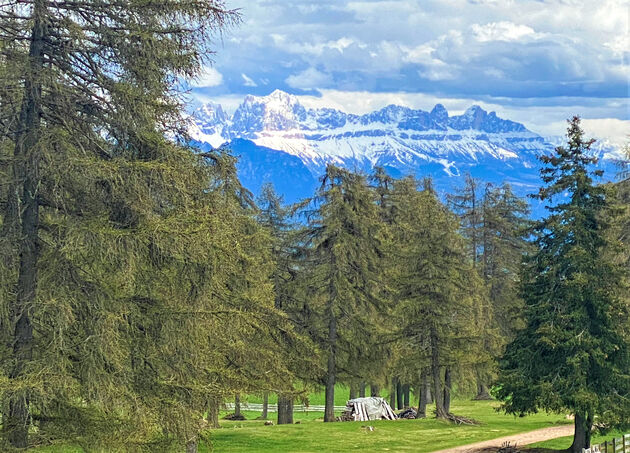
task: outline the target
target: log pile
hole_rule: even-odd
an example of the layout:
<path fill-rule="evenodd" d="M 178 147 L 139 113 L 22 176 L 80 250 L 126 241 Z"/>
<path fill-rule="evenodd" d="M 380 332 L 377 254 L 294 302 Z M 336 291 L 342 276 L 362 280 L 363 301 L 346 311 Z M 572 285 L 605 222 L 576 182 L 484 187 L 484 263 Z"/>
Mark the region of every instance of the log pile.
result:
<path fill-rule="evenodd" d="M 358 399 L 351 400 L 346 403 L 346 410 L 342 412 L 341 417 L 337 418 L 341 421 L 368 421 L 374 419 L 396 420 L 397 418 L 391 408 L 383 398 L 360 398 Z M 370 413 L 372 413 L 372 417 L 370 417 Z"/>

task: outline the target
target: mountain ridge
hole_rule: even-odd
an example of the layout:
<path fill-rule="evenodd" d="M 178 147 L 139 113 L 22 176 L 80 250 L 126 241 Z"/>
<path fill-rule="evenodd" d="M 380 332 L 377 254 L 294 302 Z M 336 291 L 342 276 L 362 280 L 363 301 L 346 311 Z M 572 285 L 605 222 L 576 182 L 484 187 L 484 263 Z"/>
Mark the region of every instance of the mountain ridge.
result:
<path fill-rule="evenodd" d="M 297 97 L 277 89 L 267 96 L 247 96 L 232 115 L 227 115 L 219 104 L 208 103 L 193 112 L 190 136 L 198 143 L 213 147 L 228 146 L 246 162 L 247 172 L 242 174 L 255 188 L 265 181 L 281 185 L 289 198 L 294 199 L 301 195 L 300 191 L 313 186 L 328 164 L 369 172 L 374 166 L 381 166 L 394 176 L 413 175 L 419 177 L 432 176 L 438 189 L 450 191 L 457 182 L 458 176 L 467 173 L 491 183 L 509 182 L 522 194 L 534 192 L 539 183 L 539 155 L 553 151 L 554 144 L 517 122 L 501 118 L 494 112 L 489 112 L 474 104 L 460 115 L 451 115 L 442 104 L 437 104 L 429 111 L 392 104 L 362 115 L 347 113 L 331 108 L 305 108 Z M 302 169 L 294 176 L 301 179 L 293 192 L 285 181 L 292 176 L 282 166 L 298 169 L 297 161 L 271 153 L 272 149 L 298 158 L 312 175 L 308 182 Z M 265 157 L 256 156 L 257 151 Z"/>

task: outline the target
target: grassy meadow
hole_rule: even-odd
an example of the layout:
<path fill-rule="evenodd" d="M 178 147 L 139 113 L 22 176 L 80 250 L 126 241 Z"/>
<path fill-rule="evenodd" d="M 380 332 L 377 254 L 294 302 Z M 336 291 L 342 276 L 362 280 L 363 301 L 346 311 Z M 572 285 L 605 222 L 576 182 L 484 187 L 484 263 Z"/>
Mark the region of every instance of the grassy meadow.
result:
<path fill-rule="evenodd" d="M 369 452 L 402 451 L 423 453 L 533 430 L 570 422 L 565 416 L 541 414 L 520 418 L 496 412 L 499 403 L 492 401 L 472 401 L 465 399 L 456 399 L 452 405 L 452 413 L 477 419 L 481 424 L 476 426 L 456 425 L 431 419 L 363 422 L 323 423 L 323 413 L 307 413 L 295 411 L 295 421 L 300 424 L 275 426 L 264 426 L 263 420 L 255 420 L 261 413 L 244 411 L 247 421 L 231 421 L 221 420 L 221 429 L 212 431 L 208 441 L 199 451 L 227 453 L 297 452 L 310 453 L 358 451 Z M 335 405 L 344 405 L 348 395 L 347 389 L 339 388 L 335 396 Z M 323 393 L 310 394 L 308 400 L 311 405 L 323 405 Z M 248 401 L 254 403 L 260 402 L 260 398 L 250 397 Z M 269 419 L 275 421 L 275 413 L 269 413 Z M 374 431 L 368 431 L 365 426 L 374 426 Z M 269 402 L 275 402 L 271 396 Z"/>
<path fill-rule="evenodd" d="M 323 412 L 295 412 L 294 417 L 296 424 L 276 426 L 274 412 L 269 412 L 269 420 L 274 421 L 274 426 L 265 426 L 258 412 L 242 411 L 247 421 L 230 421 L 222 419 L 229 412 L 221 411 L 221 429 L 209 431 L 199 449 L 200 453 L 266 453 L 271 452 L 294 453 L 326 453 L 354 451 L 371 452 L 401 451 L 423 453 L 490 439 L 570 422 L 565 416 L 541 414 L 520 418 L 497 412 L 498 403 L 494 401 L 471 401 L 467 399 L 454 399 L 451 412 L 478 420 L 482 424 L 475 426 L 462 425 L 458 426 L 433 419 L 385 421 L 323 423 Z M 65 446 L 50 446 L 36 449 L 36 453 L 83 453 L 80 448 Z M 335 405 L 344 405 L 348 397 L 347 389 L 339 387 L 335 397 Z M 324 403 L 323 391 L 307 395 L 309 404 L 320 405 Z M 253 403 L 260 403 L 262 398 L 251 396 L 244 400 Z M 554 448 L 555 444 L 546 442 L 543 447 Z M 567 442 L 563 439 L 557 444 L 565 448 Z M 269 403 L 275 403 L 275 397 L 271 394 Z M 375 431 L 368 431 L 365 426 L 373 426 Z"/>

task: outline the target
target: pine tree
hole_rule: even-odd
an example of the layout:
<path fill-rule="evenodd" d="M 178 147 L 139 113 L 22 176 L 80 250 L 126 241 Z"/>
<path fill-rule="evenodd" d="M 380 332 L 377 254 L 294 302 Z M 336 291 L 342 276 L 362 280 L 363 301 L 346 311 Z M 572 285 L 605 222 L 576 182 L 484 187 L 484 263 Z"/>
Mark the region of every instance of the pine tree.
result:
<path fill-rule="evenodd" d="M 461 229 L 464 236 L 468 241 L 468 245 L 469 255 L 475 268 L 481 259 L 482 248 L 483 244 L 482 239 L 482 225 L 483 221 L 482 212 L 482 200 L 480 194 L 482 187 L 482 182 L 466 173 L 464 187 L 447 196 L 448 203 L 452 211 L 460 218 L 461 224 Z"/>
<path fill-rule="evenodd" d="M 3 436 L 14 447 L 27 447 L 30 433 L 42 439 L 60 439 L 112 449 L 195 449 L 206 405 L 239 392 L 282 384 L 288 372 L 280 359 L 281 351 L 271 334 L 288 321 L 273 308 L 272 267 L 267 234 L 257 225 L 252 210 L 243 205 L 243 191 L 237 188 L 233 159 L 219 154 L 207 160 L 165 137 L 178 137 L 187 124 L 180 119 L 180 78 L 194 76 L 210 52 L 208 45 L 214 35 L 239 18 L 219 0 L 142 2 L 138 1 L 50 2 L 46 0 L 7 2 L 0 7 L 0 69 L 5 76 L 0 83 L 1 223 L 0 306 L 2 334 L 0 393 L 3 404 Z"/>
<path fill-rule="evenodd" d="M 477 394 L 474 399 L 490 399 L 488 385 L 494 378 L 496 358 L 500 355 L 505 345 L 513 338 L 520 321 L 519 317 L 523 304 L 518 294 L 518 273 L 522 260 L 522 255 L 528 250 L 527 233 L 530 225 L 528 220 L 529 206 L 525 201 L 514 194 L 509 184 L 496 187 L 487 183 L 484 193 L 481 198 L 480 251 L 480 262 L 477 268 L 485 286 L 485 293 L 478 311 L 477 324 L 480 328 L 480 336 L 482 340 L 482 346 L 476 366 Z"/>
<path fill-rule="evenodd" d="M 549 215 L 535 227 L 537 251 L 530 258 L 523 272 L 521 293 L 525 303 L 525 327 L 508 346 L 501 361 L 498 396 L 503 400 L 503 409 L 510 413 L 523 414 L 535 412 L 540 409 L 554 412 L 569 411 L 575 415 L 575 433 L 570 451 L 577 453 L 590 445 L 591 430 L 596 416 L 599 424 L 627 422 L 628 406 L 626 397 L 630 391 L 627 371 L 630 367 L 629 337 L 630 329 L 627 322 L 629 311 L 628 301 L 623 299 L 628 289 L 624 281 L 627 270 L 612 257 L 608 231 L 616 213 L 606 187 L 595 184 L 593 178 L 601 175 L 600 171 L 591 171 L 588 167 L 596 162 L 590 151 L 593 141 L 584 139 L 579 117 L 574 117 L 568 124 L 568 147 L 558 147 L 553 155 L 543 157 L 542 179 L 545 185 L 536 197 L 548 203 Z"/>
<path fill-rule="evenodd" d="M 371 193 L 363 176 L 332 166 L 328 166 L 315 201 L 315 209 L 310 213 L 305 245 L 309 247 L 308 253 L 309 267 L 308 283 L 311 290 L 309 295 L 311 318 L 311 333 L 319 344 L 326 359 L 326 402 L 324 422 L 334 421 L 334 385 L 352 362 L 360 357 L 369 362 L 376 347 L 373 340 L 378 329 L 378 316 L 382 306 L 378 288 L 380 276 L 379 262 L 380 254 L 378 214 Z"/>
<path fill-rule="evenodd" d="M 470 321 L 475 303 L 475 288 L 478 280 L 465 251 L 465 242 L 458 232 L 459 224 L 456 217 L 440 202 L 427 180 L 423 191 L 416 190 L 417 183 L 412 177 L 396 182 L 393 196 L 397 214 L 394 226 L 398 247 L 399 275 L 396 283 L 398 303 L 395 312 L 401 326 L 403 363 L 413 370 L 408 374 L 426 401 L 426 383 L 429 372 L 433 383 L 433 393 L 436 404 L 436 417 L 448 418 L 451 374 L 465 361 L 467 349 L 475 343 L 470 328 Z"/>
<path fill-rule="evenodd" d="M 274 270 L 272 276 L 275 295 L 275 308 L 285 313 L 301 337 L 289 336 L 284 332 L 279 332 L 279 336 L 285 341 L 286 365 L 297 377 L 308 383 L 315 381 L 320 376 L 321 368 L 317 365 L 318 355 L 312 344 L 307 341 L 308 337 L 304 327 L 300 322 L 299 310 L 303 309 L 299 299 L 304 295 L 300 286 L 303 282 L 299 261 L 296 256 L 299 250 L 297 228 L 291 222 L 291 209 L 283 205 L 282 198 L 276 194 L 271 184 L 264 184 L 257 202 L 259 208 L 258 221 L 271 236 L 271 252 L 274 262 Z M 293 424 L 293 412 L 294 392 L 278 393 L 277 424 Z"/>

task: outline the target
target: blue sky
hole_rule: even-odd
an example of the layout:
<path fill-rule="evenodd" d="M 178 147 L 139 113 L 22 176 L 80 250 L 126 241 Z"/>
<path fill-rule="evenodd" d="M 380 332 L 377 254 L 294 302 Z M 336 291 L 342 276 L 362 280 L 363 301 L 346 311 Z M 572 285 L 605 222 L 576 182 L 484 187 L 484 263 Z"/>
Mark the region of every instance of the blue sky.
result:
<path fill-rule="evenodd" d="M 475 103 L 518 121 L 543 134 L 563 133 L 565 118 L 580 113 L 591 133 L 620 141 L 630 133 L 629 83 L 630 77 L 630 0 L 362 0 L 228 0 L 228 6 L 241 9 L 243 20 L 241 25 L 227 32 L 217 44 L 214 60 L 195 83 L 193 94 L 198 102 L 214 100 L 231 109 L 247 94 L 265 95 L 278 88 L 303 97 L 304 104 L 333 106 L 349 112 L 360 113 L 392 103 L 427 109 L 441 101 L 450 111 L 458 112 Z"/>

